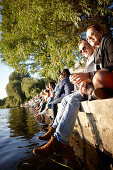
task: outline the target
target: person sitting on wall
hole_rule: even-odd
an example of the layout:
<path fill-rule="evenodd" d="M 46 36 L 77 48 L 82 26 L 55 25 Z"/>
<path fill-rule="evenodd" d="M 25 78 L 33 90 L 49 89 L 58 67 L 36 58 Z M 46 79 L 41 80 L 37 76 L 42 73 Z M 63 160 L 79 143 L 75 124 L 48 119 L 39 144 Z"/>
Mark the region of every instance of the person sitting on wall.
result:
<path fill-rule="evenodd" d="M 39 115 L 43 115 L 49 113 L 46 111 L 49 111 L 47 110 L 51 108 L 51 103 L 54 99 L 54 95 L 55 83 L 53 82 L 49 82 L 49 87 L 48 88 L 49 92 L 49 96 L 46 101 L 47 102 L 46 107 L 43 111 L 41 111 L 36 115 L 38 116 Z"/>
<path fill-rule="evenodd" d="M 39 139 L 42 140 L 46 140 L 50 139 L 50 141 L 48 143 L 41 147 L 33 149 L 33 153 L 48 154 L 53 153 L 63 146 L 69 144 L 69 140 L 74 127 L 75 122 L 80 106 L 81 101 L 85 100 L 84 99 L 83 95 L 85 90 L 85 94 L 87 90 L 86 82 L 82 82 L 80 89 L 79 91 L 66 96 L 62 99 L 61 106 L 60 110 L 59 111 L 56 116 L 56 117 L 52 126 L 46 134 L 42 136 L 39 136 Z M 79 44 L 79 49 L 83 56 L 87 57 L 86 70 L 87 71 L 96 71 L 96 66 L 94 63 L 94 59 L 93 48 L 86 40 L 82 40 Z M 89 84 L 91 82 L 90 78 L 89 80 Z"/>
<path fill-rule="evenodd" d="M 64 96 L 69 95 L 74 89 L 74 85 L 70 82 L 69 78 L 70 74 L 70 71 L 67 69 L 63 69 L 63 70 L 60 75 L 60 80 L 61 80 L 59 84 L 59 87 L 56 93 L 55 92 L 55 97 L 53 102 L 52 103 L 53 120 L 54 120 L 57 114 L 57 105 L 59 102 L 60 104 Z"/>
<path fill-rule="evenodd" d="M 86 83 L 89 79 L 90 78 L 94 86 L 94 89 L 96 90 L 92 90 L 91 94 L 92 98 L 99 99 L 103 99 L 113 97 L 113 38 L 104 34 L 103 28 L 99 25 L 98 24 L 94 24 L 94 25 L 89 26 L 86 31 L 86 36 L 89 43 L 89 44 L 95 48 L 95 60 L 94 60 L 97 66 L 100 66 L 99 70 L 95 72 L 84 73 L 76 74 L 73 78 L 73 82 L 74 80 L 76 84 L 78 84 L 83 81 L 86 81 Z"/>

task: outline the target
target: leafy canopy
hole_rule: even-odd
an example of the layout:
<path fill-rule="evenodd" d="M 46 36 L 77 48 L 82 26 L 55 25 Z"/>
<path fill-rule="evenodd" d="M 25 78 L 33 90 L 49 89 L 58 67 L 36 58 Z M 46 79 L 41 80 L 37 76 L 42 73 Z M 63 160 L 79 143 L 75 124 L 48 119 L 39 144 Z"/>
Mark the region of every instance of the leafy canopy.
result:
<path fill-rule="evenodd" d="M 26 74 L 26 75 L 22 73 L 23 74 L 15 72 L 14 72 L 10 75 L 9 80 L 9 82 L 6 87 L 7 94 L 8 98 L 7 96 L 5 103 L 5 107 L 14 107 L 21 106 L 19 105 L 23 103 L 27 100 L 28 100 L 34 96 L 35 96 L 39 93 L 40 93 L 43 88 L 45 88 L 45 83 L 44 79 L 35 79 L 30 77 L 29 74 Z"/>
<path fill-rule="evenodd" d="M 65 67 L 69 68 L 74 66 L 76 60 L 79 56 L 78 49 L 77 45 L 79 40 L 85 36 L 84 32 L 87 26 L 95 23 L 102 24 L 109 33 L 111 27 L 113 30 L 113 7 L 112 0 L 94 0 L 96 1 L 88 0 L 14 0 L 3 0 L 0 2 L 2 7 L 1 10 L 2 17 L 1 28 L 2 33 L 1 36 L 0 48 L 1 58 L 2 61 L 12 67 L 17 71 L 22 72 L 26 72 L 30 71 L 31 73 L 38 72 L 41 76 L 45 77 L 49 77 L 55 79 L 60 71 Z M 76 56 L 73 55 L 73 50 L 77 51 L 76 52 Z"/>

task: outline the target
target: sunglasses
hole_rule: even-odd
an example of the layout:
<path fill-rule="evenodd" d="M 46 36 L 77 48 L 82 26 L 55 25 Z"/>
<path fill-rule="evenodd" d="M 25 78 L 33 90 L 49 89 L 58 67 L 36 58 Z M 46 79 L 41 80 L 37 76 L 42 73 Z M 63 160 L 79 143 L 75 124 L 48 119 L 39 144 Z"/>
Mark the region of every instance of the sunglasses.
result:
<path fill-rule="evenodd" d="M 79 52 L 81 53 L 86 50 L 86 49 L 85 45 Z"/>

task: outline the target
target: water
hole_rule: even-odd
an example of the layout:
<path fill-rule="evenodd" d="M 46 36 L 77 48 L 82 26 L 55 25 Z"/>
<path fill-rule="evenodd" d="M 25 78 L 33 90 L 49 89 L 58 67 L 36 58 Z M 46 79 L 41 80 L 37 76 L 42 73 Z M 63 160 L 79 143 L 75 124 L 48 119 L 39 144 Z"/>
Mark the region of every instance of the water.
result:
<path fill-rule="evenodd" d="M 54 156 L 48 158 L 47 156 L 34 155 L 32 152 L 33 148 L 40 146 L 46 143 L 46 141 L 42 141 L 37 139 L 37 136 L 41 135 L 45 132 L 41 130 L 43 126 L 47 130 L 43 123 L 38 123 L 35 119 L 33 110 L 31 110 L 23 108 L 16 108 L 12 109 L 0 109 L 0 170 L 14 170 L 18 169 L 19 170 L 23 170 L 28 169 L 26 170 L 33 169 L 31 170 L 40 169 L 69 169 L 58 163 L 59 161 L 64 163 L 68 161 L 65 157 L 64 159 L 65 154 L 61 153 L 61 154 L 52 155 Z M 76 161 L 75 160 L 73 166 L 75 167 L 75 165 Z"/>
<path fill-rule="evenodd" d="M 33 155 L 32 152 L 32 150 L 34 147 L 42 145 L 46 141 L 40 141 L 40 144 L 38 143 L 37 136 L 43 133 L 41 132 L 40 131 L 40 126 L 38 126 L 38 124 L 35 120 L 34 115 L 32 112 L 23 108 L 19 108 L 15 109 L 0 109 L 0 170 L 12 170 L 17 169 L 18 162 L 24 158 L 24 159 L 29 157 Z"/>
<path fill-rule="evenodd" d="M 48 141 L 42 141 L 37 139 L 37 136 L 44 134 L 44 131 L 46 131 L 48 127 L 45 120 L 43 123 L 38 123 L 35 119 L 34 114 L 34 110 L 32 110 L 24 108 L 15 108 L 13 109 L 0 109 L 0 170 L 61 170 L 65 169 L 78 170 L 91 170 L 98 170 L 102 169 L 103 170 L 112 169 L 113 161 L 106 156 L 101 153 L 96 151 L 96 150 L 76 136 L 74 139 L 75 141 L 74 145 L 74 150 L 72 147 L 65 147 L 61 150 L 59 147 L 59 153 L 57 153 L 48 157 L 44 155 L 34 155 L 32 152 L 33 148 L 38 147 L 46 143 Z M 76 154 L 78 152 L 79 157 L 77 159 L 77 154 L 75 155 L 74 151 L 75 150 Z M 80 156 L 81 155 L 82 155 L 83 159 L 79 158 Z"/>

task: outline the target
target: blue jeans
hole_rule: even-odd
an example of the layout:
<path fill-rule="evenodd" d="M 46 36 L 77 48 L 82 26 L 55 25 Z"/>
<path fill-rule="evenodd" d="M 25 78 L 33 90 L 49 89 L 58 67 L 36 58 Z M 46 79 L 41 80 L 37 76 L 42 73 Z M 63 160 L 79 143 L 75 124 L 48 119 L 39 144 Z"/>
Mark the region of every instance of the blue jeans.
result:
<path fill-rule="evenodd" d="M 79 92 L 80 91 L 76 92 L 66 96 L 62 99 L 60 111 L 58 112 L 53 124 L 52 127 L 56 129 L 55 134 L 54 132 L 54 137 L 59 141 L 65 144 L 68 144 L 69 143 L 69 139 L 73 130 L 76 118 L 77 118 L 78 113 L 80 106 L 81 101 L 85 100 L 84 99 Z"/>
<path fill-rule="evenodd" d="M 46 109 L 51 109 L 51 104 L 50 103 L 55 99 L 52 97 L 51 96 L 47 104 Z"/>
<path fill-rule="evenodd" d="M 46 101 L 44 102 L 43 103 L 41 107 L 40 112 L 41 112 L 45 109 L 46 105 Z"/>
<path fill-rule="evenodd" d="M 61 103 L 61 102 L 64 97 L 65 96 L 62 96 L 58 98 L 52 102 L 52 110 L 53 116 L 53 120 L 55 120 L 57 113 L 57 104 L 60 103 Z"/>

